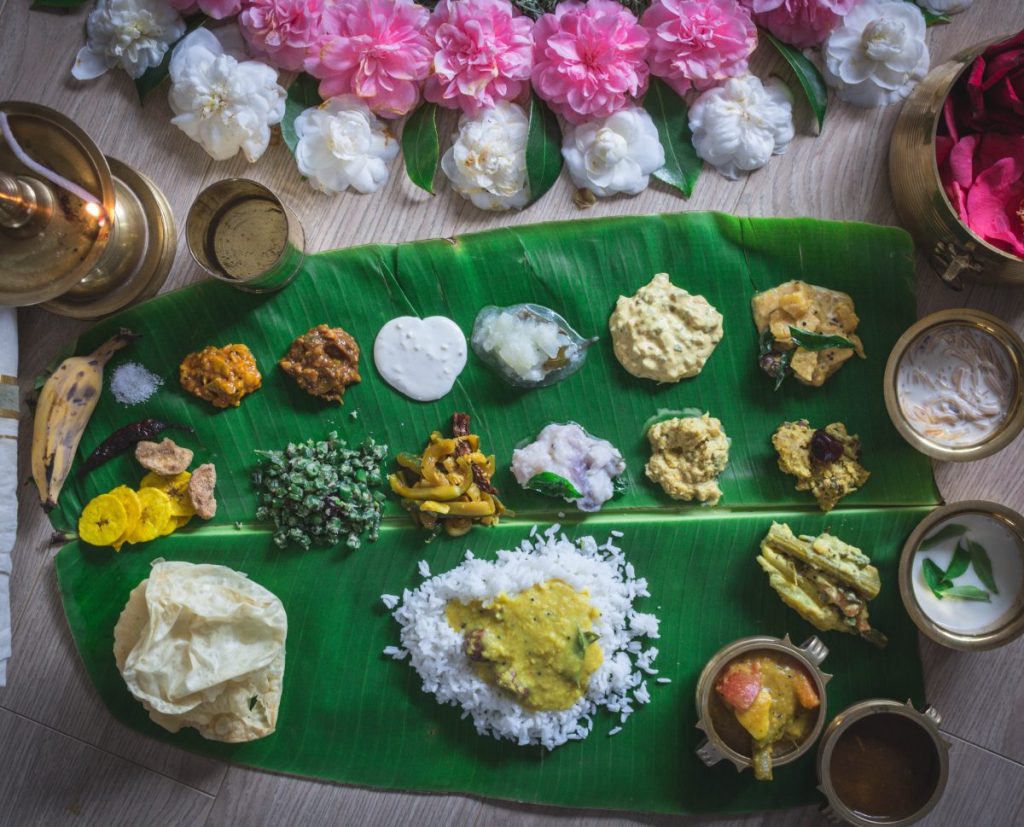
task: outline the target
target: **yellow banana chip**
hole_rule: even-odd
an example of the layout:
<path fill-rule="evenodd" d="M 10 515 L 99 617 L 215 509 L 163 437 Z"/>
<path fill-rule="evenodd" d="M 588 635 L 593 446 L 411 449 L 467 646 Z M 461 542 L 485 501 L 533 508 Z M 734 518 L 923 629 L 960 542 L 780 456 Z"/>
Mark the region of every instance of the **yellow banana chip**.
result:
<path fill-rule="evenodd" d="M 128 537 L 128 542 L 133 543 L 146 542 L 160 536 L 170 517 L 171 501 L 165 492 L 155 487 L 147 487 L 139 489 L 137 496 L 141 507 L 139 521 L 135 529 Z"/>
<path fill-rule="evenodd" d="M 164 492 L 170 500 L 171 516 L 186 516 L 190 517 L 195 513 L 188 491 L 188 486 L 191 475 L 187 470 L 171 477 L 164 477 L 151 472 L 145 475 L 140 484 L 140 489 L 149 488 L 155 488 Z"/>
<path fill-rule="evenodd" d="M 125 509 L 118 498 L 109 494 L 104 494 L 96 497 L 87 504 L 80 517 L 78 525 L 79 538 L 94 546 L 104 546 L 111 545 L 121 536 L 128 520 Z"/>
<path fill-rule="evenodd" d="M 121 535 L 111 544 L 118 553 L 124 543 L 128 541 L 129 536 L 138 524 L 141 512 L 141 506 L 135 491 L 124 485 L 121 485 L 111 490 L 108 494 L 118 499 L 125 510 L 127 519 L 126 525 Z"/>

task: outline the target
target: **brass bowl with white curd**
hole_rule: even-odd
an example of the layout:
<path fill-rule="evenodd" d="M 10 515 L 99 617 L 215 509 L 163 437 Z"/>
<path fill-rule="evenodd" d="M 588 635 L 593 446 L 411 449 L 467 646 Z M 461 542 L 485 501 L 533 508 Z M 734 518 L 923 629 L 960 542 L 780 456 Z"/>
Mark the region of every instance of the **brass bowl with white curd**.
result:
<path fill-rule="evenodd" d="M 884 397 L 889 417 L 903 438 L 921 453 L 945 461 L 971 461 L 994 454 L 1012 442 L 1024 429 L 1024 341 L 1009 325 L 992 315 L 965 307 L 936 312 L 915 323 L 898 339 L 888 357 L 884 377 Z"/>
<path fill-rule="evenodd" d="M 817 708 L 815 724 L 804 740 L 789 750 L 773 753 L 771 763 L 773 768 L 793 762 L 809 751 L 820 735 L 827 717 L 826 685 L 832 678 L 819 667 L 830 651 L 817 636 L 812 636 L 799 646 L 793 644 L 788 635 L 782 638 L 767 636 L 752 636 L 739 639 L 723 647 L 708 661 L 699 678 L 696 691 L 697 727 L 707 735 L 695 752 L 705 765 L 712 766 L 724 760 L 731 762 L 739 773 L 753 765 L 749 747 L 730 739 L 715 725 L 712 706 L 718 702 L 725 710 L 725 705 L 717 698 L 715 687 L 718 679 L 733 660 L 763 652 L 788 657 L 801 666 L 810 678 L 820 702 Z"/>

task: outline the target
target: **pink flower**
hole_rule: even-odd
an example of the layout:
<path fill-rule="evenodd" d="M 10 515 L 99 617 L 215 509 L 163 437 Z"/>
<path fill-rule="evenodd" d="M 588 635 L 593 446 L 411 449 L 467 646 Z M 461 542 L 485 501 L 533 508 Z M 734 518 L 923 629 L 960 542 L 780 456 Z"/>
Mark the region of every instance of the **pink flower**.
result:
<path fill-rule="evenodd" d="M 185 14 L 198 10 L 210 17 L 218 20 L 236 15 L 240 12 L 242 0 L 168 0 L 170 6 L 181 13 Z"/>
<path fill-rule="evenodd" d="M 1024 258 L 1024 134 L 1010 135 L 992 132 L 980 135 L 972 134 L 951 143 L 954 139 L 946 137 L 938 147 L 940 173 L 947 195 L 964 221 L 976 235 L 993 245 L 1016 256 Z"/>
<path fill-rule="evenodd" d="M 421 84 L 429 72 L 433 51 L 424 31 L 429 15 L 428 9 L 409 0 L 341 0 L 323 10 L 323 36 L 305 60 L 305 70 L 320 80 L 319 93 L 325 99 L 344 94 L 355 94 L 379 116 L 389 118 L 400 117 L 412 110 L 419 101 Z"/>
<path fill-rule="evenodd" d="M 516 99 L 530 78 L 533 44 L 531 20 L 521 14 L 506 0 L 441 0 L 433 11 L 426 29 L 427 36 L 438 49 L 433 59 L 433 73 L 427 78 L 424 91 L 425 99 L 449 108 L 459 108 L 473 117 L 483 109 L 493 107 L 498 101 Z"/>
<path fill-rule="evenodd" d="M 240 28 L 253 56 L 264 58 L 279 69 L 294 71 L 302 68 L 308 50 L 318 39 L 324 0 L 249 0 L 239 19 Z"/>
<path fill-rule="evenodd" d="M 799 48 L 807 48 L 822 43 L 856 4 L 858 0 L 743 0 L 744 4 L 750 8 L 754 15 L 754 21 L 765 28 L 781 41 Z"/>
<path fill-rule="evenodd" d="M 650 51 L 648 60 L 652 74 L 662 78 L 681 96 L 691 89 L 704 90 L 730 77 L 745 73 L 748 67 L 747 58 L 757 46 L 757 33 L 749 11 L 735 0 L 655 0 L 640 19 L 650 35 Z"/>
<path fill-rule="evenodd" d="M 558 5 L 553 13 L 543 15 L 536 23 L 532 80 L 535 91 L 557 112 L 574 124 L 609 116 L 629 104 L 629 98 L 641 95 L 646 91 L 649 71 L 645 61 L 649 37 L 634 15 L 614 0 L 591 0 L 585 5 L 575 0 L 567 0 Z"/>

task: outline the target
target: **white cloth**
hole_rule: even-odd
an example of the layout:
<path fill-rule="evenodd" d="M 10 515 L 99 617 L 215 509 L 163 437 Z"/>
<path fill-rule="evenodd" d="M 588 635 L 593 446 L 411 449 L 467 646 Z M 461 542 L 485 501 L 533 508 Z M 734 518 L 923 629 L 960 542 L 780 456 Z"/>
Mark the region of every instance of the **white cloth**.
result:
<path fill-rule="evenodd" d="M 0 307 L 0 688 L 6 684 L 6 667 L 11 654 L 11 618 L 9 596 L 9 583 L 12 564 L 11 555 L 17 532 L 17 442 L 19 405 L 17 380 L 18 360 L 18 345 L 16 309 L 8 307 Z"/>

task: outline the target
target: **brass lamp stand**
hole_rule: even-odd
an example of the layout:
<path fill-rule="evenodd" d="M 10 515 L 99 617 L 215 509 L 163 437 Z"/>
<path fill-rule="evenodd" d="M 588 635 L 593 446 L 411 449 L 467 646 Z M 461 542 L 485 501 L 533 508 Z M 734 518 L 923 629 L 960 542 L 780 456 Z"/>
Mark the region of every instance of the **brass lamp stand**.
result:
<path fill-rule="evenodd" d="M 167 200 L 151 180 L 116 159 L 104 157 L 92 140 L 66 116 L 42 105 L 20 102 L 0 102 L 18 144 L 29 158 L 96 197 L 94 204 L 47 180 L 23 164 L 0 136 L 0 304 L 19 306 L 40 304 L 46 309 L 63 316 L 84 319 L 99 318 L 155 294 L 166 280 L 174 257 L 176 237 L 174 219 Z"/>

